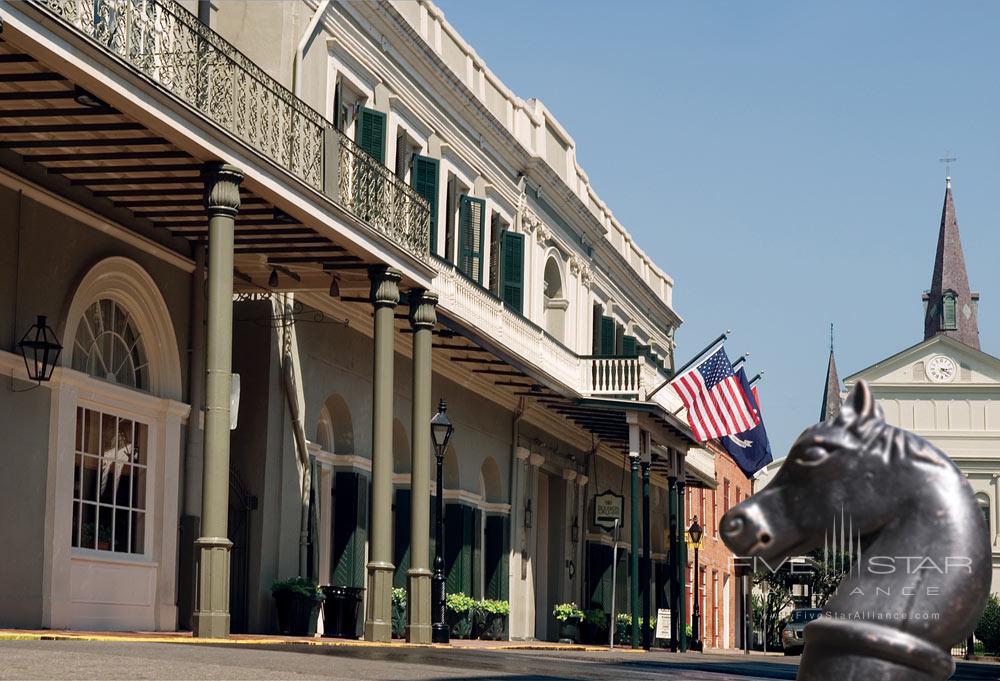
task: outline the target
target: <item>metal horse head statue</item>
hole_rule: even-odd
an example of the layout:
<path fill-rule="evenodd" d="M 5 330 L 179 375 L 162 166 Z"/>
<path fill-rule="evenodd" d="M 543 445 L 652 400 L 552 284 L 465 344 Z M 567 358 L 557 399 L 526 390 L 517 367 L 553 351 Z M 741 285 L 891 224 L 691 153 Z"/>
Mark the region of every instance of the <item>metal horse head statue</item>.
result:
<path fill-rule="evenodd" d="M 972 632 L 986 602 L 991 578 L 991 553 L 986 523 L 967 480 L 944 453 L 914 434 L 887 424 L 866 383 L 858 382 L 835 419 L 812 426 L 798 438 L 778 473 L 766 488 L 728 511 L 719 526 L 726 545 L 739 557 L 762 559 L 769 567 L 813 549 L 833 547 L 850 556 L 850 566 L 833 597 L 823 606 L 824 615 L 805 626 L 805 647 L 797 679 L 811 681 L 839 680 L 937 681 L 949 678 L 955 669 L 949 648 Z"/>

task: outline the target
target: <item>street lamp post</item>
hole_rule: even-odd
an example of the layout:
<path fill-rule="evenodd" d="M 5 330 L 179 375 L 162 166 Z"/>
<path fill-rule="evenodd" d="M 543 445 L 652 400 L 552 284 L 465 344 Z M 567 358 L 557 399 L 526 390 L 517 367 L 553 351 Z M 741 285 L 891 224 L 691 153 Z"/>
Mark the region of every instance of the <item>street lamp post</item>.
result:
<path fill-rule="evenodd" d="M 703 533 L 703 529 L 698 522 L 697 516 L 695 516 L 691 525 L 688 530 L 688 534 L 690 541 L 695 547 L 694 569 L 694 584 L 692 618 L 692 635 L 693 639 L 692 646 L 693 649 L 703 651 L 703 644 L 700 633 L 700 595 L 699 593 L 700 583 L 699 551 L 700 543 Z"/>
<path fill-rule="evenodd" d="M 444 571 L 443 546 L 444 540 L 443 530 L 444 520 L 443 485 L 443 461 L 446 448 L 454 429 L 446 413 L 446 403 L 442 397 L 437 414 L 431 420 L 431 433 L 436 455 L 436 510 L 434 571 L 432 579 L 433 607 L 432 642 L 437 643 L 449 643 L 450 636 L 446 618 L 446 589 Z"/>

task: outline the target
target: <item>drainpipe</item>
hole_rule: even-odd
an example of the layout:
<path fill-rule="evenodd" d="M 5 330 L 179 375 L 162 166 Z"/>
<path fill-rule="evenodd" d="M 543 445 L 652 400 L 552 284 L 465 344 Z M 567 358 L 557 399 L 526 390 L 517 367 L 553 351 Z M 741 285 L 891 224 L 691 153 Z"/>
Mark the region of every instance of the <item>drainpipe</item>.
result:
<path fill-rule="evenodd" d="M 316 10 L 298 43 L 293 58 L 292 70 L 293 88 L 293 94 L 298 97 L 301 96 L 301 65 L 306 47 L 322 18 L 329 6 L 331 0 L 322 0 Z"/>

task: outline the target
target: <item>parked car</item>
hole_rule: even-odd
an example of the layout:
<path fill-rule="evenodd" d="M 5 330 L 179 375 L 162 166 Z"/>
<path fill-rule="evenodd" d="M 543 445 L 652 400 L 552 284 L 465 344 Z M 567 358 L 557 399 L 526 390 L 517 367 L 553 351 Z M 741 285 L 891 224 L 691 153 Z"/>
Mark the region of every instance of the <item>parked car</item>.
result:
<path fill-rule="evenodd" d="M 804 647 L 804 636 L 803 631 L 806 625 L 822 615 L 822 609 L 816 608 L 798 608 L 793 610 L 781 634 L 782 647 L 785 655 L 800 654 Z"/>

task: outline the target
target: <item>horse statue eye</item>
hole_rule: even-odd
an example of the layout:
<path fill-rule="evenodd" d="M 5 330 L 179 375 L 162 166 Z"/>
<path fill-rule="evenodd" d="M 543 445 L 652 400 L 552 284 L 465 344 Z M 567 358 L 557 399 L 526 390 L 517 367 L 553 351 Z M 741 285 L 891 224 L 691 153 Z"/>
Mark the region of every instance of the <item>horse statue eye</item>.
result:
<path fill-rule="evenodd" d="M 796 464 L 806 466 L 817 466 L 823 463 L 831 455 L 828 451 L 821 447 L 817 446 L 810 446 L 795 459 Z"/>

